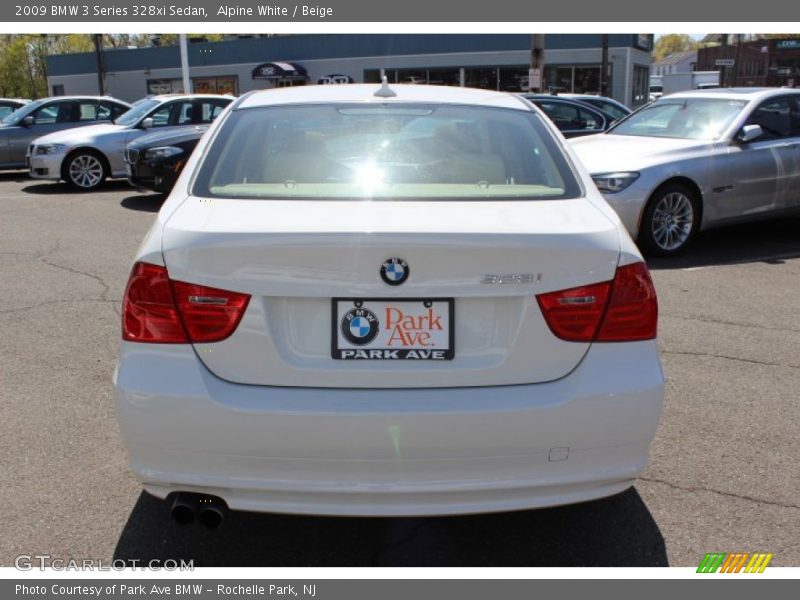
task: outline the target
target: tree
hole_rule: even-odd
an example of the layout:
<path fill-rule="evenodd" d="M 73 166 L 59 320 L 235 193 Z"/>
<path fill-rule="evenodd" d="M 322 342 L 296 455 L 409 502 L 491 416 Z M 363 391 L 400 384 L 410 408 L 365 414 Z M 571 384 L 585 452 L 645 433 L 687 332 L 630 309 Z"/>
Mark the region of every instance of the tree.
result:
<path fill-rule="evenodd" d="M 84 34 L 54 35 L 23 34 L 6 34 L 0 36 L 0 97 L 21 97 L 33 99 L 48 95 L 46 76 L 46 56 L 56 54 L 66 54 L 93 50 L 91 36 Z"/>
<path fill-rule="evenodd" d="M 660 60 L 673 53 L 695 50 L 698 48 L 698 42 L 686 34 L 669 34 L 659 37 L 655 42 L 653 51 L 655 60 Z"/>

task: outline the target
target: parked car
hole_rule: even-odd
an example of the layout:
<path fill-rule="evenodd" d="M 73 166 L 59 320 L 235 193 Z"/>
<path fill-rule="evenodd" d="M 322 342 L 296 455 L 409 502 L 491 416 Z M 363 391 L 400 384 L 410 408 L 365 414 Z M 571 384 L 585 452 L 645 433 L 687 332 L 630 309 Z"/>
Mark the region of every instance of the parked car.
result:
<path fill-rule="evenodd" d="M 27 168 L 26 156 L 30 144 L 34 139 L 51 133 L 111 120 L 130 109 L 130 104 L 110 97 L 84 96 L 60 96 L 37 100 L 26 104 L 6 116 L 0 123 L 0 169 L 10 169 Z"/>
<path fill-rule="evenodd" d="M 134 186 L 164 193 L 169 193 L 191 154 L 204 132 L 208 129 L 208 125 L 156 132 L 140 137 L 129 144 L 126 153 L 126 161 L 129 167 L 129 181 Z"/>
<path fill-rule="evenodd" d="M 210 123 L 234 98 L 230 96 L 208 95 L 162 95 L 147 98 L 137 102 L 136 106 L 118 118 L 112 123 L 87 127 L 74 131 L 57 133 L 39 138 L 30 146 L 30 175 L 37 179 L 64 180 L 78 191 L 90 191 L 96 189 L 109 177 L 127 177 L 125 158 L 125 147 L 133 140 L 157 129 L 165 130 Z"/>
<path fill-rule="evenodd" d="M 611 98 L 600 96 L 584 94 L 559 94 L 559 97 L 573 99 L 588 104 L 604 113 L 605 115 L 610 116 L 612 121 L 618 121 L 624 118 L 633 112 L 632 110 L 623 104 Z"/>
<path fill-rule="evenodd" d="M 5 118 L 16 110 L 31 102 L 29 99 L 4 98 L 0 98 L 0 120 Z"/>
<path fill-rule="evenodd" d="M 549 95 L 524 94 L 523 97 L 539 107 L 553 122 L 565 137 L 569 138 L 595 134 L 605 131 L 611 124 L 614 119 L 598 110 L 580 101 Z"/>
<path fill-rule="evenodd" d="M 800 209 L 800 90 L 777 88 L 742 88 L 684 92 L 663 97 L 633 114 L 604 134 L 573 141 L 573 147 L 609 203 L 614 207 L 628 230 L 647 252 L 662 255 L 673 255 L 684 249 L 698 231 L 728 224 L 765 218 Z"/>
<path fill-rule="evenodd" d="M 628 488 L 645 465 L 661 411 L 664 383 L 656 341 L 657 305 L 653 285 L 641 255 L 554 126 L 540 111 L 516 95 L 478 89 L 385 83 L 381 85 L 311 86 L 254 92 L 236 100 L 201 139 L 137 253 L 124 297 L 122 339 L 115 381 L 117 412 L 132 468 L 150 493 L 171 500 L 175 519 L 217 524 L 226 508 L 295 513 L 379 515 L 421 515 L 509 510 L 571 503 L 612 495 Z"/>

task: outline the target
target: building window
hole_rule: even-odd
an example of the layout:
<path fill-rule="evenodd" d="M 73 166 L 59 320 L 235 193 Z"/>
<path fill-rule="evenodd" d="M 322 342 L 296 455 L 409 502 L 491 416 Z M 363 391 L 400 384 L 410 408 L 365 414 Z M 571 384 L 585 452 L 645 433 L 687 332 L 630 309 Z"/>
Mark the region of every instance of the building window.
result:
<path fill-rule="evenodd" d="M 639 106 L 649 101 L 649 68 L 646 66 L 638 65 L 634 65 L 633 70 L 633 74 L 634 78 L 633 83 L 633 91 L 632 106 Z"/>
<path fill-rule="evenodd" d="M 600 94 L 600 77 L 601 69 L 600 65 L 546 65 L 544 73 L 545 77 L 545 91 L 553 92 L 585 94 Z M 610 62 L 607 85 L 607 93 L 611 95 L 612 84 L 611 80 L 612 66 Z"/>
<path fill-rule="evenodd" d="M 147 79 L 147 95 L 157 95 L 177 93 L 184 93 L 183 84 L 181 79 Z"/>
<path fill-rule="evenodd" d="M 218 94 L 237 95 L 237 82 L 238 78 L 235 76 L 224 76 L 222 77 L 214 77 L 192 78 L 192 84 L 194 93 L 207 94 Z"/>
<path fill-rule="evenodd" d="M 65 95 L 65 89 L 63 84 L 54 84 L 52 87 L 52 96 L 61 96 Z"/>
<path fill-rule="evenodd" d="M 469 67 L 463 68 L 464 74 L 464 86 L 485 89 L 505 91 L 528 91 L 528 66 L 514 66 Z M 383 69 L 389 83 L 413 84 L 425 84 L 451 86 L 460 86 L 462 68 L 444 68 L 385 69 Z M 379 83 L 381 69 L 365 69 L 364 74 L 364 83 Z"/>

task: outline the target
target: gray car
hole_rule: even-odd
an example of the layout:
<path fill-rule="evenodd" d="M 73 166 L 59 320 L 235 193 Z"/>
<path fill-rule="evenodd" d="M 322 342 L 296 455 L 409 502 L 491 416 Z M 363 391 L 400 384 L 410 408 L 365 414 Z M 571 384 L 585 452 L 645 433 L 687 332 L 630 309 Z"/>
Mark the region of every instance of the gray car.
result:
<path fill-rule="evenodd" d="M 0 169 L 9 169 L 26 168 L 26 156 L 29 145 L 35 138 L 64 130 L 104 122 L 108 122 L 122 114 L 130 108 L 130 104 L 110 97 L 88 96 L 61 96 L 41 99 L 23 104 L 0 121 Z"/>
<path fill-rule="evenodd" d="M 127 112 L 111 123 L 81 128 L 76 130 L 56 133 L 36 139 L 30 147 L 30 173 L 33 178 L 67 181 L 74 189 L 88 191 L 98 188 L 107 177 L 124 178 L 128 176 L 125 160 L 125 150 L 128 143 L 149 132 L 211 123 L 233 99 L 233 96 L 210 95 L 163 95 L 150 97 L 139 101 Z"/>
<path fill-rule="evenodd" d="M 800 90 L 785 88 L 733 88 L 677 93 L 664 97 L 634 113 L 604 134 L 571 140 L 574 149 L 608 202 L 616 211 L 629 232 L 650 254 L 673 255 L 683 250 L 697 232 L 714 227 L 771 217 L 800 210 Z"/>

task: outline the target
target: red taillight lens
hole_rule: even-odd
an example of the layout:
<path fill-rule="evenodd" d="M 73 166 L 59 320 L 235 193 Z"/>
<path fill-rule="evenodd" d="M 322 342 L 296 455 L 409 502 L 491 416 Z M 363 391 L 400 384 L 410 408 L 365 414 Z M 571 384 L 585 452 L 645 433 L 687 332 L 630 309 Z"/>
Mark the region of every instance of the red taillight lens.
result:
<path fill-rule="evenodd" d="M 567 341 L 575 341 L 590 342 L 594 340 L 606 308 L 611 282 L 605 282 L 596 284 L 548 293 L 537 296 L 540 307 L 551 330 L 558 337 Z"/>
<path fill-rule="evenodd" d="M 135 263 L 130 277 L 123 301 L 122 338 L 128 341 L 156 343 L 191 343 L 220 341 L 230 336 L 235 330 L 249 302 L 249 295 L 170 280 L 166 268 L 146 263 Z"/>
<path fill-rule="evenodd" d="M 188 343 L 188 338 L 180 319 L 166 268 L 146 263 L 136 263 L 131 273 L 123 301 L 122 334 L 123 339 L 129 341 L 159 343 Z"/>
<path fill-rule="evenodd" d="M 537 300 L 547 323 L 554 335 L 566 341 L 587 342 L 614 342 L 652 339 L 656 337 L 657 321 L 657 304 L 654 286 L 644 262 L 618 267 L 613 282 L 605 282 L 538 295 Z"/>
<path fill-rule="evenodd" d="M 190 339 L 193 343 L 200 342 L 218 342 L 228 337 L 235 331 L 248 304 L 250 295 L 176 281 L 173 281 L 173 288 L 181 315 Z"/>
<path fill-rule="evenodd" d="M 596 341 L 608 342 L 648 340 L 656 337 L 658 312 L 656 292 L 648 270 L 644 263 L 636 263 L 618 268 L 613 283 L 609 305 Z"/>

